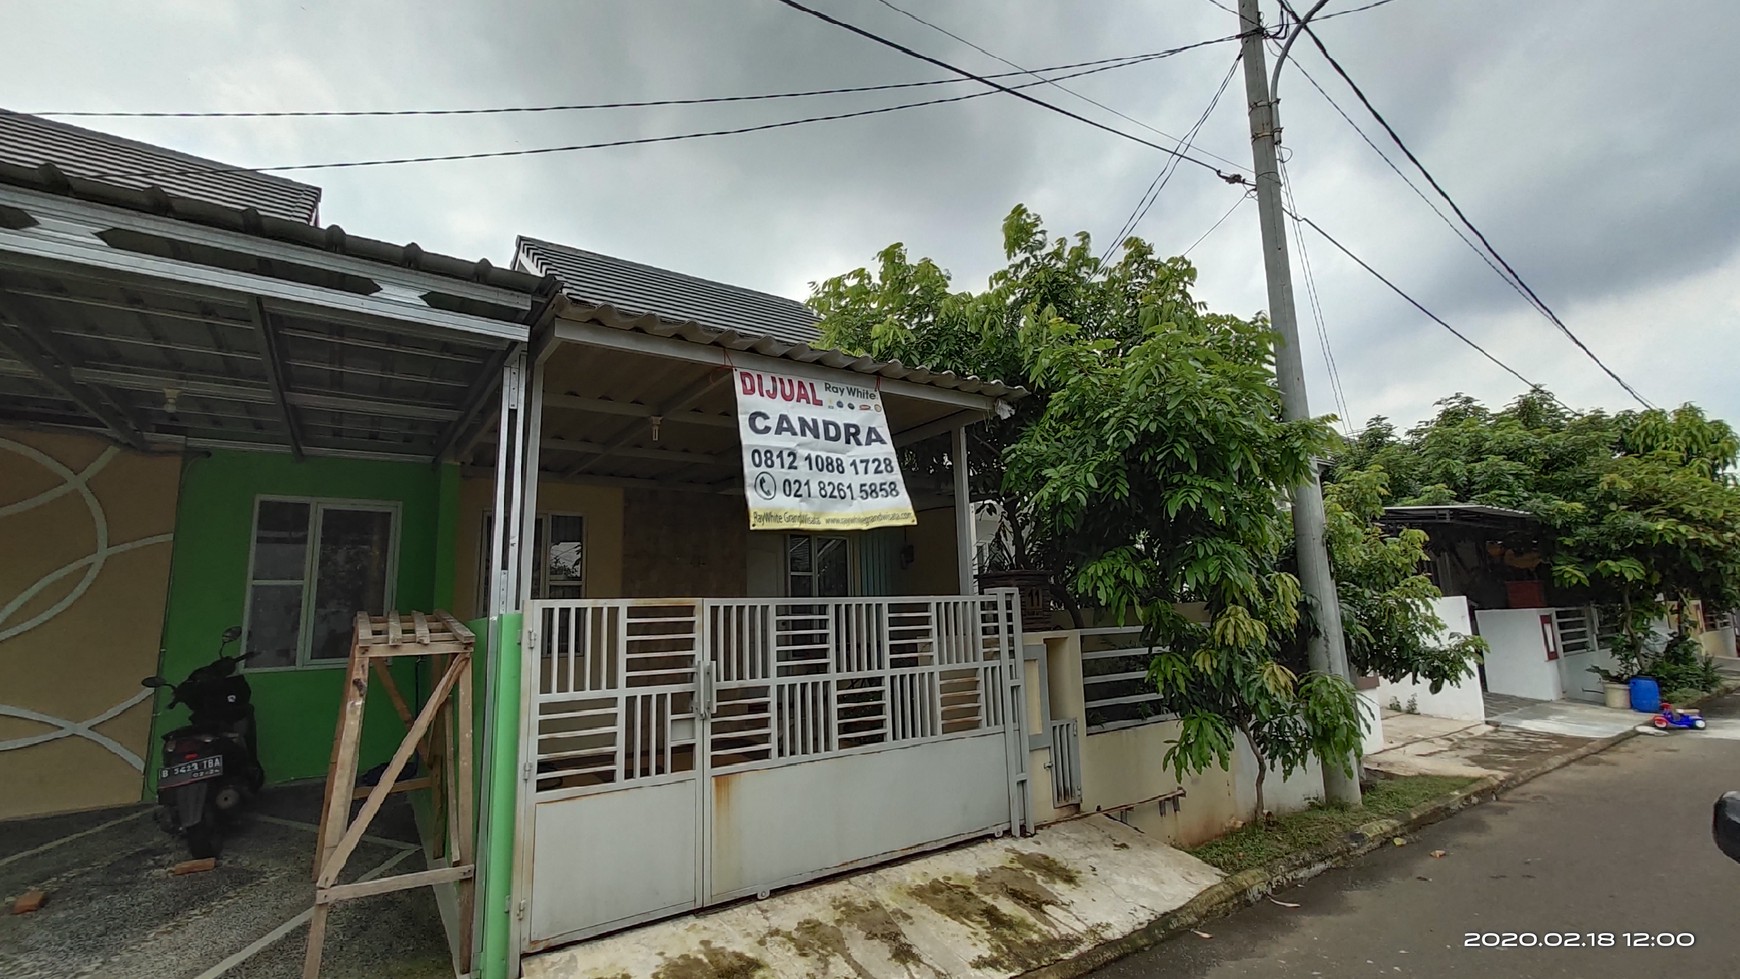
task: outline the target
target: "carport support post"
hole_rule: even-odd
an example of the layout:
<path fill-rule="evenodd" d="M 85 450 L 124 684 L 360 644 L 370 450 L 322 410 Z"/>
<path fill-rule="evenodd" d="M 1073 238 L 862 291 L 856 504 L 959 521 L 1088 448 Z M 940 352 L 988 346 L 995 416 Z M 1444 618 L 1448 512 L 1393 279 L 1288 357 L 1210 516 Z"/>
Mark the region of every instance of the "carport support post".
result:
<path fill-rule="evenodd" d="M 520 738 L 521 641 L 522 615 L 514 613 L 496 618 L 490 645 L 490 683 L 494 699 L 495 714 L 489 719 L 489 741 L 486 763 L 489 773 L 486 822 L 489 828 L 486 852 L 480 849 L 481 865 L 488 870 L 481 890 L 482 934 L 478 975 L 483 979 L 507 979 L 518 974 L 517 931 L 511 906 L 512 893 Z"/>
<path fill-rule="evenodd" d="M 970 495 L 967 430 L 964 425 L 954 429 L 951 460 L 953 471 L 954 495 L 960 595 L 976 594 L 975 562 L 976 558 L 976 523 Z"/>
<path fill-rule="evenodd" d="M 483 750 L 483 797 L 478 835 L 478 892 L 481 896 L 474 913 L 474 973 L 486 979 L 504 979 L 518 974 L 517 939 L 512 908 L 515 832 L 520 741 L 521 610 L 523 602 L 521 547 L 524 541 L 528 438 L 535 446 L 537 426 L 528 404 L 542 401 L 529 396 L 527 353 L 522 346 L 509 357 L 503 369 L 496 463 L 494 520 L 491 537 L 489 607 L 490 648 L 487 655 L 484 728 L 489 739 Z M 531 485 L 536 486 L 536 449 L 531 457 Z"/>

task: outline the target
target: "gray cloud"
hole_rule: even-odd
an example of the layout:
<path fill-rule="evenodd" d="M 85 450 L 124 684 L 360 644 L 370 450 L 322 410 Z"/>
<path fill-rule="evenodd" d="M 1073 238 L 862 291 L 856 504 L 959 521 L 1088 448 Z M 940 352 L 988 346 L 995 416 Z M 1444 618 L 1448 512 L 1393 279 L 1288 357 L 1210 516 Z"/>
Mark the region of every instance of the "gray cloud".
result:
<path fill-rule="evenodd" d="M 1658 4 L 1404 0 L 1321 25 L 1325 42 L 1474 218 L 1566 321 L 1649 396 L 1740 417 L 1740 399 L 1721 364 L 1740 327 L 1736 132 L 1727 102 L 1740 75 L 1727 51 L 1740 9 L 1718 0 Z M 971 288 L 1001 262 L 999 222 L 1015 202 L 1029 203 L 1057 234 L 1086 230 L 1104 245 L 1164 161 L 1163 155 L 998 94 L 969 102 L 759 134 L 575 154 L 300 174 L 327 189 L 323 217 L 355 232 L 503 262 L 521 232 L 802 298 L 808 282 L 862 265 L 891 240 L 936 259 Z M 942 73 L 769 2 L 322 3 L 34 5 L 9 16 L 10 56 L 0 67 L 0 104 L 18 108 L 175 109 L 473 106 L 744 93 L 937 77 Z M 1626 397 L 1458 242 L 1290 68 L 1282 87 L 1286 145 L 1300 207 L 1445 318 L 1573 403 L 1624 408 Z M 965 87 L 745 105 L 438 119 L 314 120 L 96 120 L 95 127 L 249 165 L 538 147 L 716 128 L 967 91 Z M 1309 234 L 1308 250 L 1352 416 L 1386 413 L 1408 423 L 1455 390 L 1502 402 L 1519 386 Z M 1136 53 L 1233 33 L 1235 18 L 1204 1 L 901 3 L 1015 62 L 1035 66 Z M 1170 133 L 1183 133 L 1202 109 L 1235 53 L 1227 44 L 1067 84 Z M 1194 251 L 1201 297 L 1217 308 L 1245 314 L 1266 306 L 1253 206 L 1246 204 Z M 1241 193 L 1185 164 L 1137 232 L 1169 252 L 1187 249 Z M 1005 67 L 872 2 L 816 1 L 828 11 L 978 72 Z M 1242 164 L 1248 157 L 1242 76 L 1236 77 L 1197 145 Z M 1314 406 L 1332 405 L 1296 252 L 1295 262 Z M 1294 55 L 1375 138 L 1380 135 L 1314 49 L 1302 40 Z M 1047 87 L 1032 93 L 1147 138 L 1159 138 Z"/>

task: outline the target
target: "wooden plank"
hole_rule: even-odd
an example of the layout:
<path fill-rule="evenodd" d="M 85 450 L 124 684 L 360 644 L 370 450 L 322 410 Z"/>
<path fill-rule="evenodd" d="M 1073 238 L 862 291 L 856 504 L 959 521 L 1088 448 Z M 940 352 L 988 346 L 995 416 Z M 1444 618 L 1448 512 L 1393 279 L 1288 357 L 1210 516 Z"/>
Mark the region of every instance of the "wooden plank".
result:
<path fill-rule="evenodd" d="M 354 643 L 347 668 L 332 757 L 324 793 L 322 815 L 317 836 L 315 871 L 317 880 L 331 857 L 338 838 L 346 833 L 350 804 L 349 788 L 354 785 L 367 687 L 368 661 L 360 644 L 361 624 L 359 620 L 358 643 Z"/>
<path fill-rule="evenodd" d="M 475 876 L 475 867 L 471 865 L 460 865 L 440 868 L 317 889 L 315 899 L 317 907 L 339 901 L 378 895 L 417 887 L 470 879 Z"/>
<path fill-rule="evenodd" d="M 412 721 L 411 711 L 389 670 L 388 665 L 383 659 L 371 657 L 370 660 L 375 678 L 382 683 L 391 702 L 402 723 L 408 728 Z"/>
<path fill-rule="evenodd" d="M 307 941 L 303 972 L 303 979 L 318 979 L 323 949 L 329 905 L 323 904 L 316 904 L 313 909 Z"/>
<path fill-rule="evenodd" d="M 422 776 L 394 784 L 390 794 L 394 794 L 432 788 L 434 783 L 431 776 Z M 370 786 L 360 786 L 352 790 L 352 800 L 365 798 L 373 788 Z"/>
<path fill-rule="evenodd" d="M 476 827 L 473 814 L 474 778 L 472 700 L 472 657 L 468 654 L 460 656 L 456 664 L 460 674 L 455 700 L 455 716 L 457 765 L 455 781 L 457 806 L 452 817 L 457 826 L 458 840 L 455 856 L 456 863 L 467 865 L 475 862 Z M 467 881 L 459 886 L 459 922 L 468 923 L 473 919 L 475 882 Z M 461 926 L 460 931 L 460 962 L 470 963 L 472 928 Z M 511 868 L 502 868 L 502 872 L 511 872 Z"/>
<path fill-rule="evenodd" d="M 413 617 L 416 640 L 420 645 L 428 646 L 431 641 L 430 628 L 425 614 L 420 611 L 413 611 Z"/>
<path fill-rule="evenodd" d="M 323 861 L 317 887 L 331 887 L 336 881 L 350 855 L 360 841 L 369 824 L 382 806 L 405 767 L 417 743 L 423 736 L 436 713 L 442 709 L 460 672 L 455 663 L 439 681 L 390 761 L 379 782 L 371 791 L 354 819 Z M 343 801 L 348 808 L 349 801 L 346 797 Z M 463 659 L 469 665 L 469 656 Z"/>
<path fill-rule="evenodd" d="M 451 816 L 454 792 L 451 775 L 452 745 L 452 726 L 450 714 L 444 711 L 434 721 L 431 738 L 434 747 L 430 759 L 430 774 L 438 789 L 431 793 L 433 828 L 431 834 L 434 840 L 434 856 L 448 859 L 456 850 L 456 842 L 452 837 Z M 451 659 L 448 654 L 437 654 L 428 659 L 437 675 L 444 675 Z"/>
<path fill-rule="evenodd" d="M 402 626 L 399 612 L 395 609 L 391 611 L 387 619 L 388 644 L 395 646 L 401 645 L 403 639 L 402 632 Z"/>
<path fill-rule="evenodd" d="M 444 642 L 436 637 L 428 647 L 420 646 L 415 643 L 407 643 L 396 646 L 384 644 L 377 644 L 366 649 L 366 655 L 372 659 L 388 659 L 413 656 L 428 656 L 438 653 L 447 653 L 454 654 L 469 653 L 472 648 L 471 644 L 464 644 L 453 642 Z"/>
<path fill-rule="evenodd" d="M 472 645 L 475 641 L 475 635 L 470 629 L 445 610 L 436 609 L 434 613 L 442 622 L 458 641 Z"/>
<path fill-rule="evenodd" d="M 354 626 L 356 633 L 353 641 L 364 644 L 371 644 L 374 640 L 371 620 L 367 613 L 359 612 L 356 617 Z"/>

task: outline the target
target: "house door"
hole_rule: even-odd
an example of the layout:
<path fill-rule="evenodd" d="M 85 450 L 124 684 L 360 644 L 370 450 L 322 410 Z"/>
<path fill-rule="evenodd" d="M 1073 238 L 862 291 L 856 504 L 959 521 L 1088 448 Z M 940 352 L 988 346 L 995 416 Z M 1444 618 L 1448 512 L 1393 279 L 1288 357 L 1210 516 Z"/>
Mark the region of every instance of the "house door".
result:
<path fill-rule="evenodd" d="M 986 595 L 888 599 L 656 599 L 531 602 L 527 614 L 525 718 L 516 900 L 523 900 L 521 948 L 533 951 L 1021 825 L 1025 819 L 1017 599 L 1008 591 Z"/>

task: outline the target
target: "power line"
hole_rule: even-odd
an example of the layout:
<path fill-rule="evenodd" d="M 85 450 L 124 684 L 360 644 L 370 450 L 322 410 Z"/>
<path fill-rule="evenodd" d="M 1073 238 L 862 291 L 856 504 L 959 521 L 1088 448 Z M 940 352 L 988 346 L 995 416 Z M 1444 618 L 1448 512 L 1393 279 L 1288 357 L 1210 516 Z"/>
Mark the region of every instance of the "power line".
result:
<path fill-rule="evenodd" d="M 1395 1 L 1393 0 L 1377 0 L 1362 6 L 1313 17 L 1312 22 L 1320 22 L 1351 14 L 1363 12 Z"/>
<path fill-rule="evenodd" d="M 1112 260 L 1118 250 L 1146 216 L 1177 169 L 1178 157 L 1170 157 L 1147 187 L 1097 263 L 1096 271 Z M 1239 64 L 1240 58 L 1236 56 L 1205 108 L 1187 134 L 1186 138 L 1180 145 L 1180 150 L 1188 150 L 1219 102 Z"/>
<path fill-rule="evenodd" d="M 996 94 L 994 89 L 956 96 L 748 126 L 650 137 L 641 137 L 561 146 L 409 157 L 252 167 L 224 166 L 129 172 L 114 171 L 93 175 L 97 178 L 175 176 L 252 172 L 256 173 L 349 168 L 529 156 L 661 143 L 765 131 L 813 123 L 862 117 L 921 107 L 959 102 Z M 1171 55 L 1164 51 L 1120 63 L 1103 65 L 1060 76 L 1067 79 L 1147 62 Z M 1017 89 L 1040 85 L 1046 82 L 1029 82 L 1011 87 Z M 1243 182 L 1242 176 L 1234 175 L 1230 182 Z"/>
<path fill-rule="evenodd" d="M 1351 415 L 1330 340 L 1306 244 L 1298 219 L 1293 219 L 1294 238 L 1298 246 L 1309 305 L 1312 312 L 1333 397 L 1337 405 L 1344 431 L 1350 430 Z M 1290 211 L 1296 215 L 1298 208 L 1291 179 L 1285 161 L 1281 161 L 1278 168 Z"/>
<path fill-rule="evenodd" d="M 1051 111 L 1120 137 L 1181 158 L 1209 170 L 1228 183 L 1243 184 L 1248 180 L 1240 173 L 1227 174 L 1208 162 L 1168 148 L 1019 91 L 1022 86 L 1011 87 L 924 54 L 906 46 L 803 5 L 795 0 L 778 0 L 785 5 L 834 26 L 858 35 L 911 57 L 977 81 Z"/>
<path fill-rule="evenodd" d="M 1409 148 L 1394 129 L 1326 48 L 1306 23 L 1302 28 L 1320 52 L 1379 124 L 1463 223 L 1480 241 L 1492 256 L 1515 280 L 1528 297 L 1566 337 L 1630 395 L 1646 408 L 1654 406 L 1603 361 L 1553 312 L 1462 210 Z M 1280 2 L 1291 12 L 1286 0 Z"/>
<path fill-rule="evenodd" d="M 1028 69 L 930 21 L 918 16 L 888 0 L 876 0 L 882 5 L 928 28 L 944 35 L 1020 72 L 1034 74 Z M 1181 151 L 1189 148 L 1179 138 L 1079 92 L 1052 81 L 1052 85 L 1061 91 L 1124 120 L 1177 143 Z M 1249 167 L 1227 159 L 1205 150 L 1198 150 L 1204 155 L 1239 169 L 1249 172 Z M 996 75 L 989 75 L 985 77 L 1001 77 Z"/>
<path fill-rule="evenodd" d="M 1444 212 L 1440 206 L 1424 193 L 1337 103 L 1304 67 L 1300 62 L 1294 60 L 1293 65 L 1336 112 L 1386 164 L 1433 212 L 1453 233 L 1497 275 L 1533 308 L 1534 304 L 1518 284 L 1509 276 Z"/>
<path fill-rule="evenodd" d="M 1416 300 L 1325 231 L 1311 219 L 1289 211 L 1289 216 L 1307 225 L 1345 255 L 1415 308 L 1487 359 L 1532 389 L 1540 386 L 1498 358 L 1472 339 L 1439 317 Z"/>
<path fill-rule="evenodd" d="M 1180 257 L 1186 257 L 1224 223 L 1240 205 L 1251 199 L 1251 193 L 1247 191 L 1206 231 L 1190 246 L 1181 253 Z"/>
<path fill-rule="evenodd" d="M 451 116 L 536 113 L 732 103 L 885 91 L 933 86 L 962 84 L 970 79 L 956 77 L 920 81 L 758 94 L 613 102 L 490 107 L 355 110 L 148 111 L 106 111 L 82 110 L 25 112 L 0 109 L 0 115 L 28 115 L 59 118 L 338 118 L 416 116 Z M 996 78 L 1064 71 L 1107 65 L 1120 65 L 1158 56 L 1168 56 L 1197 48 L 1234 40 L 1237 36 L 1227 36 L 1158 52 L 1000 73 L 988 76 Z"/>

